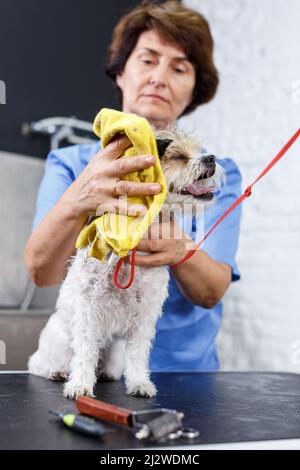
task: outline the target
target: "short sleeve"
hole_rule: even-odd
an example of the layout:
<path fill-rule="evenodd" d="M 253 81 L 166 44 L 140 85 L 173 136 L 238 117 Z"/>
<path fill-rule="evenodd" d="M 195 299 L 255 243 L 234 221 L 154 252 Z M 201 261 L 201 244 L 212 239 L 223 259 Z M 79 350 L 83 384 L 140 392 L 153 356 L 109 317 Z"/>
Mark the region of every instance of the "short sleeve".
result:
<path fill-rule="evenodd" d="M 238 205 L 215 229 L 208 237 L 201 248 L 210 256 L 217 261 L 228 264 L 232 270 L 232 281 L 236 281 L 240 279 L 240 274 L 235 259 L 236 253 L 238 248 L 241 214 L 242 212 L 241 205 Z M 204 223 L 196 220 L 196 226 L 194 226 L 194 237 L 192 233 L 192 237 L 196 242 L 200 241 L 203 237 L 226 211 L 241 195 L 241 189 L 242 179 L 240 171 L 233 159 L 225 158 L 217 161 L 226 170 L 226 180 L 225 184 L 216 195 L 216 202 L 204 215 Z"/>
<path fill-rule="evenodd" d="M 53 151 L 48 154 L 46 161 L 44 174 L 39 188 L 36 206 L 36 211 L 32 227 L 32 231 L 38 226 L 41 221 L 54 206 L 63 194 L 73 182 L 75 180 L 73 173 L 61 156 L 60 151 Z"/>

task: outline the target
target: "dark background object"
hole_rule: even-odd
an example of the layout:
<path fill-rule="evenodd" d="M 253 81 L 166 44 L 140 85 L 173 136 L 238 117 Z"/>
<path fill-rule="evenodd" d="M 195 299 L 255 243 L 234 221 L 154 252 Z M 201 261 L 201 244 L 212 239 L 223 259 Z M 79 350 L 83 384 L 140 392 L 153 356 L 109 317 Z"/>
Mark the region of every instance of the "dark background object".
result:
<path fill-rule="evenodd" d="M 75 116 L 81 120 L 92 121 L 101 107 L 118 107 L 113 86 L 104 73 L 104 60 L 106 49 L 111 39 L 112 30 L 119 18 L 139 2 L 135 0 L 112 0 L 105 2 L 96 0 L 0 0 L 0 79 L 6 83 L 6 104 L 0 106 L 0 149 L 44 158 L 49 150 L 49 139 L 45 137 L 26 138 L 21 133 L 22 123 L 34 121 L 53 116 Z"/>
<path fill-rule="evenodd" d="M 182 439 L 166 442 L 162 446 L 181 446 L 218 443 L 300 438 L 300 376 L 296 374 L 281 373 L 229 372 L 196 373 L 188 372 L 152 373 L 158 392 L 157 397 L 151 399 L 137 398 L 125 395 L 125 386 L 121 381 L 108 383 L 98 383 L 95 389 L 96 398 L 131 410 L 143 410 L 151 408 L 165 407 L 183 412 L 185 416 L 183 420 L 184 426 L 199 430 L 199 436 L 193 440 Z M 114 449 L 137 448 L 157 445 L 140 442 L 128 428 L 104 424 L 116 432 L 106 434 L 101 441 L 75 433 L 59 423 L 48 414 L 49 409 L 65 412 L 75 412 L 75 402 L 62 397 L 63 384 L 27 374 L 4 374 L 0 375 L 0 449 L 79 449 Z"/>

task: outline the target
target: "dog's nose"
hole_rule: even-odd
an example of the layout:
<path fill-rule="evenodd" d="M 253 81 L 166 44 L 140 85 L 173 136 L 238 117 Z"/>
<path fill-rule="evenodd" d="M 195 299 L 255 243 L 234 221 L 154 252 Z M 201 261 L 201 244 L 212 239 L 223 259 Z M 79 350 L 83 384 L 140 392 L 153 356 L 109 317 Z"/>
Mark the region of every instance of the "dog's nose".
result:
<path fill-rule="evenodd" d="M 215 157 L 214 155 L 210 155 L 208 156 L 203 158 L 203 161 L 206 165 L 211 166 L 215 165 Z"/>

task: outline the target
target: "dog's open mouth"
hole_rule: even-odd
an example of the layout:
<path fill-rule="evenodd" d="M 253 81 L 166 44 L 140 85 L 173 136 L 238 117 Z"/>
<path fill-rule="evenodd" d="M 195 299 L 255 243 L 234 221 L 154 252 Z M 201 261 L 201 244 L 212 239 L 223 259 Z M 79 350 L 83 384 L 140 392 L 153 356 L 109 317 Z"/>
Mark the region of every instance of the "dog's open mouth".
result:
<path fill-rule="evenodd" d="M 186 195 L 190 195 L 194 197 L 202 199 L 209 200 L 213 199 L 215 187 L 213 186 L 205 186 L 199 181 L 194 181 L 194 182 L 186 186 L 178 192 L 180 193 L 178 194 Z"/>

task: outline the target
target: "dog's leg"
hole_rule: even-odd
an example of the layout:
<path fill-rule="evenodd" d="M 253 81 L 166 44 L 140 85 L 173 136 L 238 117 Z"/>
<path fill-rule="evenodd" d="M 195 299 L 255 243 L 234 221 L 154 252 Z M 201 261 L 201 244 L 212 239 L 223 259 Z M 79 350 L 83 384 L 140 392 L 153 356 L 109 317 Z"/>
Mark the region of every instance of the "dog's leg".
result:
<path fill-rule="evenodd" d="M 168 271 L 165 267 L 155 268 L 156 269 L 142 268 L 139 272 L 139 283 L 140 289 L 139 302 L 132 304 L 130 308 L 136 310 L 135 318 L 137 319 L 134 323 L 127 338 L 125 361 L 126 365 L 124 374 L 127 393 L 137 396 L 142 396 L 151 397 L 156 395 L 156 386 L 150 381 L 149 364 L 149 355 L 152 341 L 155 335 L 155 329 L 157 321 L 162 312 L 163 304 L 168 294 L 168 284 L 169 276 Z"/>
<path fill-rule="evenodd" d="M 121 378 L 124 371 L 125 340 L 120 338 L 115 338 L 110 345 L 103 356 L 103 360 L 100 365 L 98 373 L 98 381 L 113 381 L 118 380 Z"/>
<path fill-rule="evenodd" d="M 96 382 L 96 372 L 99 356 L 99 351 L 106 346 L 101 341 L 101 333 L 97 327 L 97 322 L 92 310 L 93 308 L 89 301 L 84 299 L 83 295 L 78 295 L 76 302 L 76 309 L 72 321 L 71 331 L 73 356 L 71 361 L 70 380 L 65 384 L 64 391 L 64 396 L 70 398 L 76 398 L 84 395 L 93 396 L 93 389 Z"/>
<path fill-rule="evenodd" d="M 68 378 L 70 363 L 72 352 L 70 345 L 70 336 L 68 326 L 59 313 L 56 313 L 51 316 L 43 330 L 40 337 L 38 350 L 29 358 L 28 365 L 28 369 L 30 373 L 53 380 L 60 380 Z"/>
<path fill-rule="evenodd" d="M 152 397 L 157 393 L 155 385 L 150 381 L 148 366 L 151 342 L 155 332 L 155 323 L 151 321 L 151 317 L 148 319 L 146 315 L 147 322 L 142 322 L 129 334 L 126 345 L 125 366 L 124 374 L 127 394 L 138 396 Z"/>

